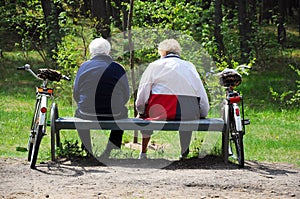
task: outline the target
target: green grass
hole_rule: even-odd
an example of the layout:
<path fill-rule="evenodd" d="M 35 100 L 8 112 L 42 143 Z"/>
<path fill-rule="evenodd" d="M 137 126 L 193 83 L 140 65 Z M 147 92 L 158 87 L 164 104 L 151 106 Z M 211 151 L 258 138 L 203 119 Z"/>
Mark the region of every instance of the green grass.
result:
<path fill-rule="evenodd" d="M 299 125 L 300 117 L 300 110 L 286 110 L 282 111 L 272 110 L 266 110 L 259 112 L 255 110 L 248 110 L 247 114 L 251 120 L 251 124 L 247 126 L 247 130 L 246 134 L 244 138 L 245 152 L 246 159 L 253 160 L 272 162 L 281 162 L 292 163 L 300 166 L 300 123 Z"/>
<path fill-rule="evenodd" d="M 287 109 L 281 104 L 273 100 L 270 91 L 270 87 L 279 92 L 295 88 L 294 81 L 297 78 L 293 71 L 278 67 L 276 67 L 266 69 L 262 72 L 253 71 L 249 77 L 245 77 L 243 83 L 239 88 L 243 94 L 245 102 L 245 109 L 246 117 L 251 119 L 251 124 L 246 127 L 247 132 L 244 138 L 245 152 L 245 156 L 246 160 L 256 160 L 260 161 L 289 163 L 300 166 L 300 128 L 299 124 L 300 118 L 300 111 L 297 109 Z M 29 63 L 37 67 L 42 61 L 36 58 L 37 56 L 33 52 L 29 57 L 25 57 L 20 53 L 4 53 L 5 59 L 1 59 L 0 76 L 0 157 L 16 157 L 27 158 L 27 152 L 16 151 L 16 147 L 27 147 L 27 142 L 35 99 L 34 87 L 38 85 L 39 81 L 33 79 L 31 75 L 23 71 L 18 71 L 14 68 Z M 165 132 L 155 133 L 152 138 L 152 143 L 160 147 L 158 150 L 149 150 L 149 156 L 155 158 L 166 157 L 172 159 L 178 158 L 179 152 L 179 137 L 177 132 Z M 208 153 L 220 153 L 221 133 L 208 133 L 198 132 L 193 134 L 190 157 L 195 155 L 202 150 Z M 92 131 L 93 141 L 96 152 L 101 153 L 108 139 L 108 132 Z M 50 145 L 49 126 L 48 129 L 48 135 L 42 141 L 38 162 L 50 160 Z M 64 98 L 58 98 L 56 101 L 59 107 L 59 112 L 60 116 L 72 116 L 74 112 L 74 108 L 68 103 L 64 102 Z M 126 158 L 137 158 L 140 151 L 124 147 L 121 155 L 116 153 L 115 157 Z M 73 130 L 61 132 L 62 143 L 65 140 L 74 140 L 78 139 L 77 132 Z M 123 143 L 133 142 L 133 131 L 127 131 L 124 136 Z M 132 102 L 130 103 L 130 115 L 133 115 Z M 72 95 L 70 91 L 68 95 Z"/>

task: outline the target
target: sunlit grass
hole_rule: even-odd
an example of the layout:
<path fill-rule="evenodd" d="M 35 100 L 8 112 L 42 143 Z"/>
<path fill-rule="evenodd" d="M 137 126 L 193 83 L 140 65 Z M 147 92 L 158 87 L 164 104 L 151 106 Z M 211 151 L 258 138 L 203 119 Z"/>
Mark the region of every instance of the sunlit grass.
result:
<path fill-rule="evenodd" d="M 247 128 L 247 132 L 244 138 L 245 146 L 245 152 L 246 158 L 250 160 L 254 160 L 274 162 L 288 162 L 300 165 L 300 122 L 300 110 L 282 111 L 268 111 L 266 110 L 262 112 L 252 111 L 248 111 L 248 115 L 251 120 L 251 124 Z"/>

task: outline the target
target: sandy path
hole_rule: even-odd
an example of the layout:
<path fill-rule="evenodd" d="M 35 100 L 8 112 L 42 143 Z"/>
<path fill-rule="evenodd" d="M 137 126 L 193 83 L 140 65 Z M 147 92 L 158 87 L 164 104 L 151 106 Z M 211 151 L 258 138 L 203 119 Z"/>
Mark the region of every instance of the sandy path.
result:
<path fill-rule="evenodd" d="M 0 198 L 62 198 L 66 199 L 71 198 L 176 198 L 293 198 L 300 198 L 300 169 L 289 165 L 252 162 L 246 162 L 246 167 L 243 169 L 238 169 L 234 164 L 225 165 L 218 158 L 212 157 L 208 157 L 203 159 L 196 158 L 185 161 L 175 161 L 170 165 L 163 169 L 147 168 L 140 165 L 147 165 L 147 161 L 142 163 L 137 160 L 125 160 L 121 165 L 119 160 L 115 161 L 116 165 L 104 166 L 93 161 L 87 163 L 87 160 L 83 161 L 52 163 L 51 162 L 38 165 L 37 170 L 31 170 L 25 159 L 0 159 L 0 175 L 1 179 L 0 190 Z M 152 165 L 156 161 L 151 161 Z"/>

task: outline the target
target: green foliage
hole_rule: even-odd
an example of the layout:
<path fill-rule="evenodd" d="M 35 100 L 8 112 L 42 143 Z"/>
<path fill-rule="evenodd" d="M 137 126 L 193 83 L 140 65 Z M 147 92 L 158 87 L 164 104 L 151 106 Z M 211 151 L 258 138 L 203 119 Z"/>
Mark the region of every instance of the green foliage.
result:
<path fill-rule="evenodd" d="M 72 82 L 64 81 L 57 82 L 55 83 L 57 91 L 58 91 L 59 95 L 58 97 L 71 104 L 72 100 L 72 89 L 73 83 L 76 73 L 78 67 L 83 58 L 82 53 L 82 51 L 78 46 L 73 39 L 75 37 L 71 36 L 64 37 L 64 38 L 62 42 L 58 47 L 58 51 L 55 58 L 58 65 L 58 67 L 61 73 L 70 76 L 72 80 Z"/>
<path fill-rule="evenodd" d="M 279 55 L 281 49 L 280 45 L 277 41 L 276 35 L 274 34 L 274 30 L 270 29 L 266 27 L 257 26 L 255 32 L 253 36 L 253 39 L 250 44 L 253 50 L 253 56 L 255 56 L 257 61 L 257 65 L 258 65 L 263 68 L 265 68 L 273 64 L 273 59 L 277 56 Z"/>
<path fill-rule="evenodd" d="M 203 10 L 199 5 L 188 3 L 181 1 L 135 1 L 135 9 L 133 21 L 134 26 L 137 27 L 152 28 L 168 30 L 179 31 L 183 34 L 191 36 L 197 41 L 201 43 L 204 47 L 208 47 L 212 45 L 213 40 L 212 35 L 213 26 L 211 26 L 211 18 L 213 10 L 211 9 L 207 10 Z"/>
<path fill-rule="evenodd" d="M 219 62 L 223 62 L 223 66 L 226 61 L 229 67 L 230 65 L 231 60 L 239 60 L 240 58 L 240 49 L 239 36 L 238 27 L 237 12 L 233 11 L 235 15 L 235 18 L 231 19 L 229 19 L 229 14 L 225 14 L 225 15 L 221 24 L 221 30 L 225 47 L 225 52 L 224 57 L 217 58 Z M 216 50 L 212 51 L 216 53 Z"/>
<path fill-rule="evenodd" d="M 283 108 L 292 108 L 290 107 L 299 108 L 300 106 L 300 70 L 295 67 L 296 66 L 290 65 L 289 65 L 291 69 L 295 72 L 298 78 L 298 80 L 295 80 L 296 89 L 294 90 L 287 90 L 283 92 L 280 95 L 278 91 L 275 91 L 273 87 L 270 87 L 270 91 L 274 100 L 278 102 L 281 106 Z"/>
<path fill-rule="evenodd" d="M 0 14 L 2 25 L 7 28 L 7 31 L 11 31 L 13 33 L 17 33 L 21 39 L 20 41 L 16 41 L 16 45 L 26 52 L 33 49 L 41 51 L 41 56 L 44 57 L 42 50 L 44 48 L 46 31 L 45 30 L 45 24 L 43 18 L 43 14 L 40 2 L 35 0 L 31 0 L 26 3 L 19 2 L 18 0 L 16 4 L 10 4 L 7 6 L 0 7 Z"/>
<path fill-rule="evenodd" d="M 67 18 L 67 20 L 63 27 L 63 28 L 67 33 L 62 39 L 61 43 L 58 46 L 58 48 L 54 58 L 56 61 L 57 69 L 64 74 L 71 77 L 71 82 L 64 81 L 56 82 L 55 84 L 59 94 L 59 98 L 70 104 L 72 103 L 72 90 L 73 82 L 77 72 L 78 68 L 83 61 L 87 60 L 88 53 L 87 50 L 87 41 L 91 41 L 92 32 L 88 28 L 83 26 L 82 24 L 78 24 L 78 26 L 74 26 L 70 18 Z"/>
<path fill-rule="evenodd" d="M 62 145 L 60 146 L 62 147 L 57 148 L 57 154 L 60 158 L 64 157 L 69 159 L 79 157 L 83 157 L 85 152 L 79 145 L 79 144 L 78 140 L 68 140 L 66 139 Z"/>

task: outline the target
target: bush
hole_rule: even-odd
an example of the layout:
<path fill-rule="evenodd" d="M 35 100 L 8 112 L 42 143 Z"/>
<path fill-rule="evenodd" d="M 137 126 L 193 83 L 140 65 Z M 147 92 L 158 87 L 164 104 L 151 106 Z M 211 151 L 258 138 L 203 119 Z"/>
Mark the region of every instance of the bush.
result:
<path fill-rule="evenodd" d="M 285 108 L 289 108 L 293 107 L 298 108 L 300 107 L 300 70 L 298 69 L 294 66 L 290 64 L 290 68 L 295 72 L 298 77 L 298 80 L 295 80 L 296 90 L 290 90 L 282 92 L 281 94 L 273 89 L 273 87 L 270 88 L 270 91 L 274 100 L 278 102 Z"/>

